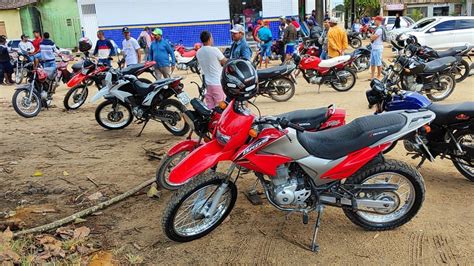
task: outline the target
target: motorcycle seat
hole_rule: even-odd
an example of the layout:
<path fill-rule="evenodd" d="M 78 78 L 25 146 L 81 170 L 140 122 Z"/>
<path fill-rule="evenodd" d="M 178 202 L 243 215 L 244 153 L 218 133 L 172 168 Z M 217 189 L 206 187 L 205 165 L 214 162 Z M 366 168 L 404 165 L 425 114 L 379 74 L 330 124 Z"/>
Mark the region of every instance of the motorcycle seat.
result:
<path fill-rule="evenodd" d="M 448 66 L 457 61 L 458 60 L 454 57 L 450 56 L 449 57 L 445 57 L 434 60 L 429 62 L 425 64 L 424 71 L 426 73 L 434 73 L 439 72 L 447 68 Z"/>
<path fill-rule="evenodd" d="M 191 105 L 197 112 L 205 117 L 210 117 L 212 113 L 212 111 L 200 100 L 196 98 L 193 98 L 190 103 L 191 103 Z"/>
<path fill-rule="evenodd" d="M 464 103 L 450 104 L 440 104 L 434 103 L 428 106 L 427 109 L 432 111 L 437 115 L 433 123 L 439 125 L 444 125 L 462 122 L 464 120 L 456 119 L 456 116 L 463 114 L 471 118 L 474 118 L 474 102 L 462 102 Z"/>
<path fill-rule="evenodd" d="M 259 80 L 268 79 L 270 79 L 276 77 L 285 73 L 288 71 L 288 65 L 281 65 L 283 66 L 278 66 L 265 69 L 257 70 L 257 73 Z"/>
<path fill-rule="evenodd" d="M 83 62 L 77 62 L 79 63 L 75 63 L 72 65 L 72 69 L 74 73 L 80 71 L 82 68 Z"/>
<path fill-rule="evenodd" d="M 384 114 L 374 115 L 357 118 L 347 125 L 322 131 L 314 132 L 298 132 L 297 137 L 300 143 L 308 153 L 316 157 L 331 160 L 335 160 L 344 157 L 351 153 L 372 145 L 384 138 L 399 131 L 405 126 L 407 121 L 406 117 L 398 113 L 386 113 Z"/>
<path fill-rule="evenodd" d="M 146 65 L 143 63 L 139 63 L 141 64 L 136 64 L 128 66 L 122 69 L 121 71 L 123 75 L 128 75 L 133 74 L 139 70 L 140 69 L 144 67 Z"/>
<path fill-rule="evenodd" d="M 467 45 L 463 45 L 465 46 L 460 46 L 449 48 L 448 50 L 442 51 L 437 51 L 438 57 L 442 58 L 443 57 L 452 56 L 456 55 L 461 52 L 469 48 L 468 47 Z"/>
<path fill-rule="evenodd" d="M 177 79 L 175 78 L 163 78 L 165 79 L 160 79 L 153 82 L 154 85 L 158 86 L 162 86 L 166 84 L 168 84 L 175 81 Z"/>
<path fill-rule="evenodd" d="M 281 118 L 285 118 L 291 122 L 299 125 L 307 130 L 316 130 L 328 119 L 327 115 L 328 107 L 312 109 L 303 110 L 299 110 L 278 115 L 275 117 Z"/>
<path fill-rule="evenodd" d="M 143 82 L 137 79 L 133 83 L 134 87 L 136 88 L 137 92 L 140 96 L 145 96 L 149 94 L 155 88 L 154 84 L 151 84 Z"/>
<path fill-rule="evenodd" d="M 319 64 L 320 67 L 330 68 L 345 62 L 349 61 L 351 57 L 350 55 L 343 55 L 345 56 L 340 56 L 325 60 L 322 60 Z"/>

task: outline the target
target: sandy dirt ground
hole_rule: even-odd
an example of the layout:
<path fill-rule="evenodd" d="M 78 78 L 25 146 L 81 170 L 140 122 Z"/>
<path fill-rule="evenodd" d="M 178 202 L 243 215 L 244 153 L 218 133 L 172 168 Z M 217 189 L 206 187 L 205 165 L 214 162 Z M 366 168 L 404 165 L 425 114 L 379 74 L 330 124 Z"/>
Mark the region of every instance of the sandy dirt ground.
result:
<path fill-rule="evenodd" d="M 315 218 L 314 212 L 305 226 L 299 213 L 289 216 L 275 209 L 266 202 L 260 206 L 252 206 L 241 192 L 235 207 L 228 220 L 208 236 L 190 243 L 176 243 L 166 238 L 161 228 L 162 212 L 172 193 L 164 192 L 158 200 L 148 198 L 145 191 L 105 210 L 99 216 L 89 216 L 84 224 L 92 229 L 92 234 L 103 250 L 112 251 L 117 262 L 126 262 L 126 254 L 134 254 L 142 257 L 147 264 L 220 264 L 224 263 L 273 264 L 442 264 L 471 264 L 474 250 L 474 206 L 471 201 L 474 185 L 457 172 L 451 162 L 437 158 L 435 163 L 426 163 L 420 170 L 426 182 L 426 198 L 422 209 L 412 221 L 398 229 L 386 232 L 368 232 L 351 223 L 339 209 L 327 207 L 324 213 L 319 238 L 321 250 L 317 255 L 308 250 Z M 104 198 L 110 198 L 154 176 L 159 160 L 148 160 L 144 148 L 163 153 L 182 138 L 171 136 L 160 123 L 150 123 L 141 137 L 135 137 L 142 126 L 134 124 L 121 131 L 105 131 L 94 120 L 95 104 L 88 103 L 77 111 L 65 112 L 62 101 L 67 89 L 63 84 L 54 96 L 55 109 L 43 110 L 37 118 L 25 119 L 16 114 L 11 105 L 14 86 L 0 86 L 0 191 L 0 212 L 12 211 L 19 206 L 46 205 L 56 209 L 56 213 L 34 214 L 23 217 L 24 227 L 33 227 L 68 215 L 92 205 L 84 198 L 100 190 Z M 360 74 L 356 85 L 350 92 L 340 93 L 325 85 L 317 95 L 317 86 L 307 84 L 300 76 L 295 96 L 289 102 L 279 103 L 260 97 L 255 101 L 263 114 L 276 114 L 298 109 L 322 107 L 333 103 L 347 110 L 347 121 L 373 113 L 367 106 L 365 92 L 368 88 L 368 71 Z M 468 100 L 474 101 L 474 77 L 469 77 L 465 82 L 458 84 L 454 92 L 444 103 L 455 103 Z M 387 156 L 415 165 L 419 162 L 406 156 L 403 147 L 399 146 Z M 198 79 L 194 73 L 176 72 L 187 77 L 184 82 L 188 94 L 196 95 L 198 90 L 189 82 Z M 249 173 L 238 184 L 240 192 L 246 190 L 256 179 Z M 42 176 L 32 176 L 38 170 L 42 172 Z M 95 93 L 95 89 L 90 92 L 89 97 Z"/>

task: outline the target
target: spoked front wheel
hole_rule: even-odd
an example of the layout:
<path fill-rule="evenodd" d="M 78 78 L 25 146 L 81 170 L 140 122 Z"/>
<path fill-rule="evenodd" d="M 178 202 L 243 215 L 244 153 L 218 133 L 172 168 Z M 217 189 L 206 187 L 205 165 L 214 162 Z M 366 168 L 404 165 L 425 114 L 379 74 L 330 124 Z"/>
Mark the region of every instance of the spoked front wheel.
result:
<path fill-rule="evenodd" d="M 88 94 L 88 88 L 85 84 L 81 84 L 77 86 L 70 89 L 66 94 L 63 102 L 66 110 L 73 110 L 77 109 L 82 106 L 85 102 L 87 98 Z"/>
<path fill-rule="evenodd" d="M 20 115 L 26 118 L 31 118 L 37 116 L 41 110 L 42 105 L 42 101 L 40 97 L 37 93 L 33 92 L 32 91 L 30 96 L 30 90 L 26 89 L 20 89 L 16 90 L 12 97 L 12 104 L 15 111 Z"/>
<path fill-rule="evenodd" d="M 179 242 L 188 242 L 202 237 L 208 234 L 221 224 L 234 207 L 237 197 L 237 189 L 234 183 L 228 180 L 226 175 L 221 173 L 206 173 L 196 178 L 178 191 L 172 198 L 168 204 L 163 216 L 162 225 L 163 230 L 169 239 Z"/>
<path fill-rule="evenodd" d="M 410 166 L 402 162 L 393 160 L 386 160 L 383 162 L 372 165 L 356 174 L 347 180 L 346 184 L 376 185 L 380 184 L 397 186 L 396 190 L 366 192 L 361 192 L 355 195 L 357 200 L 378 202 L 385 201 L 386 203 L 383 208 L 373 207 L 367 207 L 354 209 L 353 207 L 344 207 L 343 210 L 346 216 L 355 224 L 369 230 L 390 230 L 400 226 L 411 220 L 417 213 L 421 207 L 424 200 L 425 188 L 423 178 L 417 170 Z"/>

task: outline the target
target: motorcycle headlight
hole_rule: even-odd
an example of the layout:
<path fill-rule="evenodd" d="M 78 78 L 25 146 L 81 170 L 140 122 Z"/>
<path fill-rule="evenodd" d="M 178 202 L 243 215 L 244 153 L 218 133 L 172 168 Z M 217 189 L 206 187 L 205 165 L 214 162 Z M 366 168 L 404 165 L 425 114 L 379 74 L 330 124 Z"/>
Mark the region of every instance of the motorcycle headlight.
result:
<path fill-rule="evenodd" d="M 400 72 L 402 69 L 402 67 L 400 63 L 395 63 L 393 67 L 394 71 L 396 72 Z"/>
<path fill-rule="evenodd" d="M 216 132 L 216 138 L 219 144 L 223 145 L 223 146 L 227 144 L 231 138 L 231 137 L 226 135 L 222 133 L 221 133 L 219 129 L 217 129 Z"/>
<path fill-rule="evenodd" d="M 19 61 L 25 61 L 25 57 L 22 55 L 21 54 L 18 58 Z"/>
<path fill-rule="evenodd" d="M 411 50 L 407 49 L 405 49 L 405 56 L 410 57 L 412 57 L 413 53 L 412 54 Z"/>

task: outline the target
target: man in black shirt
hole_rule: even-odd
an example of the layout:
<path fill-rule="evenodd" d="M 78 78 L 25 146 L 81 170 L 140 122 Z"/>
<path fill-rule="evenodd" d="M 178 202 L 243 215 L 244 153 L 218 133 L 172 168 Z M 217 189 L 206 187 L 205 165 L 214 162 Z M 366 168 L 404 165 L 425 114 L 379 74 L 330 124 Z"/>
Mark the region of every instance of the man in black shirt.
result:
<path fill-rule="evenodd" d="M 401 19 L 399 13 L 397 13 L 396 15 L 395 24 L 394 22 L 394 27 L 391 29 L 397 29 L 401 28 Z"/>
<path fill-rule="evenodd" d="M 0 84 L 3 84 L 5 77 L 5 83 L 8 84 L 13 84 L 14 82 L 12 79 L 13 67 L 10 62 L 9 48 L 6 45 L 6 38 L 3 34 L 0 37 Z"/>

